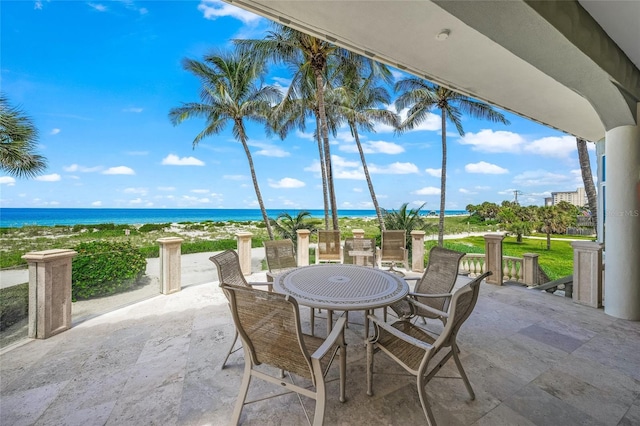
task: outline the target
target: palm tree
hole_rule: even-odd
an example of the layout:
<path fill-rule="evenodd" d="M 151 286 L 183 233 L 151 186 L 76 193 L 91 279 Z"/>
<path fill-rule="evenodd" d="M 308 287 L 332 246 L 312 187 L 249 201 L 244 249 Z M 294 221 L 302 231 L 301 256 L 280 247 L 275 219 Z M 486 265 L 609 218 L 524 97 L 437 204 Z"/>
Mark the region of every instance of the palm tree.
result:
<path fill-rule="evenodd" d="M 297 247 L 297 230 L 302 229 L 306 229 L 313 232 L 315 229 L 315 224 L 309 211 L 300 211 L 295 217 L 286 212 L 279 214 L 275 220 L 271 220 L 276 233 L 283 239 L 291 239 L 296 249 Z"/>
<path fill-rule="evenodd" d="M 403 203 L 398 211 L 393 210 L 389 211 L 382 209 L 386 229 L 395 230 L 406 230 L 406 243 L 408 247 L 410 247 L 411 231 L 416 230 L 423 230 L 426 225 L 425 221 L 420 214 L 421 209 L 425 206 L 424 202 L 420 207 L 413 209 L 408 209 L 408 203 Z"/>
<path fill-rule="evenodd" d="M 323 151 L 328 195 L 331 211 L 333 229 L 339 229 L 337 207 L 331 163 L 331 155 L 328 135 L 329 131 L 329 126 L 327 118 L 324 92 L 327 73 L 332 64 L 339 66 L 342 61 L 357 61 L 359 56 L 325 41 L 274 22 L 274 30 L 269 32 L 264 39 L 238 40 L 233 40 L 243 51 L 248 52 L 260 59 L 270 59 L 277 63 L 285 64 L 297 69 L 295 73 L 315 79 L 318 121 L 320 125 L 320 134 L 323 141 Z"/>
<path fill-rule="evenodd" d="M 402 92 L 395 102 L 398 112 L 408 107 L 409 111 L 406 118 L 401 125 L 401 130 L 407 130 L 413 128 L 425 120 L 432 109 L 439 108 L 441 113 L 441 125 L 442 161 L 438 243 L 439 247 L 443 245 L 446 184 L 447 149 L 446 144 L 446 124 L 447 120 L 454 124 L 460 136 L 465 136 L 461 121 L 463 112 L 475 118 L 480 118 L 509 125 L 508 120 L 500 113 L 487 104 L 473 99 L 451 90 L 415 77 L 411 77 L 397 82 L 394 90 Z"/>
<path fill-rule="evenodd" d="M 280 101 L 281 95 L 278 89 L 272 86 L 263 86 L 255 84 L 266 71 L 264 63 L 253 56 L 237 52 L 213 54 L 206 56 L 203 62 L 191 59 L 184 59 L 183 67 L 200 79 L 202 86 L 200 103 L 187 103 L 170 111 L 169 116 L 173 124 L 177 125 L 189 118 L 198 117 L 206 119 L 206 127 L 194 138 L 193 148 L 203 139 L 219 133 L 225 128 L 227 123 L 232 123 L 232 131 L 234 136 L 243 146 L 249 165 L 255 192 L 270 240 L 273 240 L 273 234 L 260 191 L 251 154 L 248 145 L 248 138 L 244 121 L 249 120 L 266 124 L 271 106 Z"/>
<path fill-rule="evenodd" d="M 586 142 L 584 139 L 576 138 L 579 162 L 581 173 L 590 210 L 596 234 L 597 236 L 597 209 L 598 211 L 597 202 L 597 195 L 592 175 L 590 162 Z"/>
<path fill-rule="evenodd" d="M 271 117 L 271 126 L 283 140 L 290 131 L 297 128 L 302 131 L 306 131 L 307 119 L 311 114 L 315 118 L 316 126 L 314 137 L 317 141 L 323 191 L 324 220 L 325 229 L 329 229 L 329 210 L 328 190 L 323 145 L 320 130 L 319 113 L 315 87 L 315 80 L 299 72 L 294 72 L 294 77 L 292 83 L 287 90 L 281 103 L 274 108 Z M 329 132 L 335 136 L 339 123 L 335 120 L 338 116 L 330 111 L 326 111 Z M 332 92 L 325 89 L 325 97 L 331 98 Z M 328 104 L 333 105 L 334 101 Z"/>
<path fill-rule="evenodd" d="M 24 114 L 19 108 L 10 106 L 8 100 L 4 95 L 0 95 L 0 169 L 15 177 L 33 177 L 43 172 L 47 166 L 45 157 L 34 153 L 37 146 L 38 133 L 36 128 L 29 117 Z"/>
<path fill-rule="evenodd" d="M 358 130 L 374 131 L 374 121 L 398 128 L 400 123 L 398 115 L 383 107 L 390 104 L 390 95 L 384 87 L 376 85 L 377 76 L 373 72 L 365 79 L 356 68 L 352 73 L 344 73 L 341 86 L 337 90 L 340 95 L 340 112 L 346 119 L 357 146 L 369 190 L 381 230 L 385 231 L 385 225 L 377 199 L 367 165 Z"/>

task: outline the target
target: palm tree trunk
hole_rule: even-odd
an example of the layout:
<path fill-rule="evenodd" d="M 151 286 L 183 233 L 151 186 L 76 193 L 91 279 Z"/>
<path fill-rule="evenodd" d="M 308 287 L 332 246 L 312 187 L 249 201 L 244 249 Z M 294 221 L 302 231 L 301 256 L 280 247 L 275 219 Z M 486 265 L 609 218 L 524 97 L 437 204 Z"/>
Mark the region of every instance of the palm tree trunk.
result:
<path fill-rule="evenodd" d="M 368 186 L 379 223 L 381 231 L 386 231 L 385 226 L 377 200 L 373 186 L 368 169 L 365 157 L 359 138 L 356 125 L 354 122 L 348 122 L 354 136 L 357 146 Z"/>
<path fill-rule="evenodd" d="M 438 233 L 438 246 L 443 247 L 444 231 L 445 202 L 446 192 L 446 172 L 447 158 L 446 135 L 446 123 L 445 112 L 443 108 L 441 108 L 442 151 L 441 185 L 439 218 Z"/>
<path fill-rule="evenodd" d="M 584 186 L 588 201 L 589 206 L 592 216 L 595 229 L 597 236 L 597 194 L 592 175 L 590 162 L 587 148 L 586 141 L 580 138 L 576 138 L 579 162 Z"/>
<path fill-rule="evenodd" d="M 328 128 L 324 100 L 324 84 L 321 70 L 315 68 L 316 85 L 319 115 L 320 115 L 321 129 L 321 135 L 323 140 L 325 164 L 326 164 L 326 175 L 328 187 L 328 191 L 331 208 L 331 212 L 333 228 L 335 230 L 339 230 L 337 204 L 335 194 L 331 163 L 331 158 L 328 134 Z"/>
<path fill-rule="evenodd" d="M 319 112 L 316 109 L 316 132 L 315 134 L 318 145 L 322 181 L 323 195 L 324 216 L 325 226 L 325 230 L 329 230 L 329 212 L 328 191 L 326 173 L 323 151 L 320 126 Z"/>
<path fill-rule="evenodd" d="M 249 148 L 248 148 L 246 135 L 242 134 L 241 133 L 240 137 L 245 153 L 249 163 L 251 175 L 256 195 L 263 218 L 268 234 L 270 240 L 274 240 L 273 232 L 270 223 L 264 204 L 259 187 L 258 182 Z M 242 123 L 238 123 L 238 128 L 243 128 Z"/>

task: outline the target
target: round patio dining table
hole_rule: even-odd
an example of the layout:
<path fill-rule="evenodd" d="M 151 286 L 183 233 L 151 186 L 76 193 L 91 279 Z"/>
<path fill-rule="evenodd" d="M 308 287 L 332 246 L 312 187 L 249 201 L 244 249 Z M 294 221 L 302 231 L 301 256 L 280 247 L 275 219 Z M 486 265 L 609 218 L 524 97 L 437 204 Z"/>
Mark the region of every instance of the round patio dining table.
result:
<path fill-rule="evenodd" d="M 296 268 L 276 276 L 273 285 L 274 291 L 293 296 L 300 305 L 327 310 L 327 333 L 332 329 L 332 310 L 338 310 L 345 311 L 358 310 L 366 311 L 387 306 L 404 298 L 409 293 L 409 286 L 403 278 L 383 270 L 362 266 L 338 264 L 319 264 Z M 365 313 L 365 338 L 368 331 L 368 319 Z"/>

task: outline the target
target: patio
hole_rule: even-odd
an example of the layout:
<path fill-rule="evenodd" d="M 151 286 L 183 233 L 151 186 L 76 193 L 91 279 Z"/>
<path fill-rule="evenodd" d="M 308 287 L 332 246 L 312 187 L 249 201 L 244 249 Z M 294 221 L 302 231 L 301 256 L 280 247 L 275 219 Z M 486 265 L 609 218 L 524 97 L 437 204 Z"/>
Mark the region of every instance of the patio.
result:
<path fill-rule="evenodd" d="M 219 368 L 234 331 L 226 300 L 215 282 L 186 286 L 178 293 L 168 296 L 161 295 L 89 320 L 47 340 L 33 340 L 0 354 L 1 391 L 0 416 L 1 424 L 24 425 L 141 425 L 226 425 L 235 402 L 243 370 L 242 350 L 232 355 L 225 370 Z M 463 327 L 459 339 L 462 360 L 477 397 L 470 401 L 462 383 L 448 364 L 426 388 L 439 424 L 464 425 L 600 424 L 623 425 L 640 424 L 640 323 L 616 319 L 596 309 L 580 306 L 568 299 L 515 286 L 495 286 L 483 283 L 476 310 Z M 374 397 L 366 396 L 365 371 L 365 349 L 362 343 L 362 312 L 351 312 L 347 331 L 347 401 L 342 405 L 337 399 L 337 381 L 329 384 L 325 424 L 425 424 L 413 379 L 382 354 L 376 354 L 376 371 L 388 374 L 374 376 Z M 307 424 L 296 395 L 292 394 L 246 406 L 241 419 L 245 425 Z M 258 380 L 252 382 L 249 399 L 280 391 Z M 303 399 L 312 417 L 314 401 Z M 316 331 L 323 333 L 324 321 L 316 321 Z M 432 320 L 427 327 L 436 331 L 439 325 Z M 255 274 L 250 280 L 264 280 L 264 274 Z M 467 281 L 460 276 L 458 286 Z M 308 320 L 306 308 L 301 317 Z M 337 377 L 337 368 L 329 373 Z"/>

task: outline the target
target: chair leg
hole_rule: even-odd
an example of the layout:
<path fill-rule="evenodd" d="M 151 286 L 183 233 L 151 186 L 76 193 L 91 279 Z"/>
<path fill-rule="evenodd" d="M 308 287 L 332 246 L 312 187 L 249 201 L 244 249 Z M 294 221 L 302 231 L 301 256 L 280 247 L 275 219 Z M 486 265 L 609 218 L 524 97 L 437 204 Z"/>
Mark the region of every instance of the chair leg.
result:
<path fill-rule="evenodd" d="M 340 394 L 339 399 L 341 403 L 346 401 L 345 393 L 346 385 L 346 347 L 343 341 L 339 351 L 340 361 L 339 371 L 340 377 Z"/>
<path fill-rule="evenodd" d="M 367 395 L 373 396 L 373 389 L 372 391 L 373 382 L 372 384 L 373 376 L 374 359 L 373 348 L 374 344 L 371 340 L 367 340 L 366 346 L 367 360 Z"/>
<path fill-rule="evenodd" d="M 468 379 L 464 370 L 461 362 L 458 355 L 459 350 L 454 342 L 451 349 L 455 363 L 457 367 L 462 378 L 466 388 L 470 396 L 471 400 L 475 400 L 475 394 Z"/>
<path fill-rule="evenodd" d="M 326 403 L 326 389 L 325 385 L 324 380 L 318 380 L 316 387 L 316 402 L 314 415 L 313 422 L 313 426 L 322 426 L 324 418 Z"/>
<path fill-rule="evenodd" d="M 311 331 L 311 335 L 314 336 L 315 322 L 315 310 L 314 308 L 310 308 L 310 321 Z"/>
<path fill-rule="evenodd" d="M 232 415 L 232 419 L 230 424 L 237 425 L 239 424 L 240 417 L 246 398 L 251 380 L 251 375 L 252 363 L 250 355 L 245 348 L 245 366 L 244 373 L 239 393 L 234 410 Z"/>
<path fill-rule="evenodd" d="M 427 399 L 424 376 L 422 374 L 418 374 L 417 379 L 417 387 L 419 395 L 424 414 L 427 419 L 427 424 L 430 426 L 436 426 L 436 422 L 434 417 L 429 403 Z"/>
<path fill-rule="evenodd" d="M 228 360 L 228 359 L 233 351 L 233 349 L 238 338 L 238 333 L 236 328 L 234 331 L 235 333 L 233 341 L 222 364 L 220 369 L 224 369 L 225 366 Z"/>

